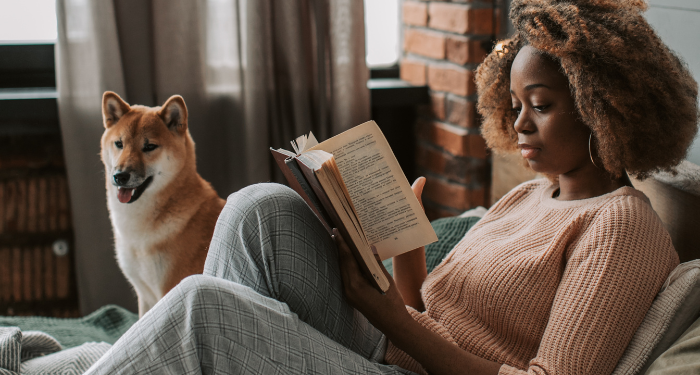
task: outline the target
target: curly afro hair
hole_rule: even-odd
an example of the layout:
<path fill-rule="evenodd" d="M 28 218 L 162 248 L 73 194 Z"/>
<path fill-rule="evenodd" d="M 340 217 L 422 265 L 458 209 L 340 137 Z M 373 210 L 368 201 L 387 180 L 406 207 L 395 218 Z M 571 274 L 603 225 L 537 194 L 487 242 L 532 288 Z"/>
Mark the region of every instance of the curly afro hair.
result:
<path fill-rule="evenodd" d="M 618 178 L 625 171 L 642 180 L 657 171 L 674 171 L 674 167 L 683 160 L 698 128 L 697 84 L 686 67 L 660 39 L 642 16 L 647 4 L 642 0 L 513 0 L 510 15 L 516 30 L 514 37 L 502 42 L 503 47 L 495 49 L 478 68 L 476 78 L 479 100 L 477 108 L 483 118 L 482 133 L 489 147 L 498 152 L 511 152 L 517 150 L 517 134 L 513 127 L 517 116 L 511 108 L 510 71 L 514 59 L 522 47 L 529 44 L 556 61 L 568 79 L 571 92 L 581 119 L 591 130 L 598 146 L 598 153 L 606 170 Z"/>

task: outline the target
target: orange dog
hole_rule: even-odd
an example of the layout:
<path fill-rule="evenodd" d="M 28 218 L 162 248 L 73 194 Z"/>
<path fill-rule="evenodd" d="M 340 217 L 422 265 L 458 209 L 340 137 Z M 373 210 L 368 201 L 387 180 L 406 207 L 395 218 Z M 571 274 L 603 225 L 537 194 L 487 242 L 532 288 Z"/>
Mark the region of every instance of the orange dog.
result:
<path fill-rule="evenodd" d="M 107 201 L 115 237 L 117 260 L 123 272 L 136 291 L 138 299 L 139 316 L 143 316 L 153 305 L 184 278 L 202 271 L 216 221 L 225 203 L 214 190 L 196 171 L 194 143 L 188 130 L 187 111 L 183 98 L 176 95 L 168 99 L 162 107 L 129 106 L 116 93 L 104 92 L 102 106 L 105 131 L 101 140 L 101 157 L 105 167 Z"/>

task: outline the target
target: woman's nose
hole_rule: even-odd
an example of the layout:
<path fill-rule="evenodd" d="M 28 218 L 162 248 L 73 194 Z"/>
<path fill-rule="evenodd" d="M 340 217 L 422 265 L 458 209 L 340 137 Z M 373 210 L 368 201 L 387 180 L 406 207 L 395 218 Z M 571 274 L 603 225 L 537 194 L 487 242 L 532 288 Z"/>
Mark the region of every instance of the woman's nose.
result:
<path fill-rule="evenodd" d="M 534 132 L 536 128 L 535 127 L 528 115 L 528 111 L 523 109 L 519 112 L 514 125 L 514 129 L 517 133 L 528 134 Z"/>

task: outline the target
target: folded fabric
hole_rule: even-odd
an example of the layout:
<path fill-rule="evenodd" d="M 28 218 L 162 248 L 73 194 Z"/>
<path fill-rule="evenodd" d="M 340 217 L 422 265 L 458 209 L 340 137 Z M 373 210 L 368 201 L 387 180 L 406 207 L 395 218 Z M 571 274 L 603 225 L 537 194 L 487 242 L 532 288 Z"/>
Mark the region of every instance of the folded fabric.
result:
<path fill-rule="evenodd" d="M 646 373 L 648 375 L 685 374 L 700 374 L 700 319 L 697 319 L 691 326 L 671 347 L 653 362 Z"/>
<path fill-rule="evenodd" d="M 121 307 L 114 305 L 107 305 L 86 316 L 81 318 L 22 317 L 10 316 L 0 316 L 0 327 L 17 327 L 24 331 L 42 331 L 53 337 L 65 348 L 75 347 L 87 342 L 104 342 L 112 344 L 138 320 L 137 315 Z"/>
<path fill-rule="evenodd" d="M 0 327 L 0 375 L 62 374 L 80 374 L 84 372 L 112 346 L 110 344 L 102 343 L 86 343 L 76 347 L 64 350 L 56 339 L 45 333 L 37 331 L 30 331 L 22 332 L 18 327 Z"/>

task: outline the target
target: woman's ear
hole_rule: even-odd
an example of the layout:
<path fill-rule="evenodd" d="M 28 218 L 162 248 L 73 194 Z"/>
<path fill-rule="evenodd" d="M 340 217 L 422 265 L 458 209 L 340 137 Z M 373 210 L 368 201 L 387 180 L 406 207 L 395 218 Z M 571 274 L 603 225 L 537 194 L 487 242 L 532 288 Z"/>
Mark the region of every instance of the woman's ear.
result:
<path fill-rule="evenodd" d="M 166 101 L 158 112 L 158 114 L 165 124 L 171 131 L 184 132 L 187 128 L 187 109 L 183 98 L 178 95 L 172 96 Z"/>
<path fill-rule="evenodd" d="M 103 123 L 104 127 L 107 129 L 116 124 L 122 116 L 130 110 L 130 106 L 118 95 L 115 93 L 107 90 L 103 95 L 102 103 Z"/>

